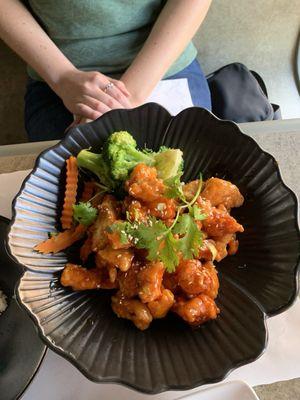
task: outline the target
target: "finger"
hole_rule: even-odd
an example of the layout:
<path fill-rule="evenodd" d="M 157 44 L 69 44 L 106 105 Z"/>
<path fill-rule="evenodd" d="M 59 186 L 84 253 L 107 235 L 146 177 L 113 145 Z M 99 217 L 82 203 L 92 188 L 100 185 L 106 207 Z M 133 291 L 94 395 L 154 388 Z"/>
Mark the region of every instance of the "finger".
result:
<path fill-rule="evenodd" d="M 110 108 L 105 104 L 94 98 L 90 96 L 84 95 L 83 98 L 83 103 L 85 104 L 96 111 L 98 111 L 102 113 L 102 114 L 108 111 L 110 111 Z"/>
<path fill-rule="evenodd" d="M 91 120 L 87 118 L 81 118 L 79 122 L 79 124 L 83 124 L 91 122 L 93 120 Z"/>
<path fill-rule="evenodd" d="M 121 80 L 111 79 L 111 83 L 112 81 L 116 87 L 121 90 L 122 93 L 127 97 L 131 96 L 130 95 L 130 93 L 127 89 L 125 85 Z"/>
<path fill-rule="evenodd" d="M 108 89 L 106 93 L 107 94 L 114 98 L 116 100 L 125 108 L 131 108 L 131 105 L 129 100 L 128 97 L 123 94 L 121 90 L 114 85 L 114 86 Z"/>
<path fill-rule="evenodd" d="M 111 109 L 117 109 L 126 107 L 127 108 L 131 108 L 131 105 L 129 101 L 126 97 L 121 91 L 121 90 L 116 87 L 113 84 L 111 88 L 106 86 L 111 83 L 105 76 L 105 80 L 99 80 L 97 84 L 95 80 L 93 85 L 89 85 L 86 89 L 85 95 L 86 95 L 98 100 L 104 104 Z M 105 87 L 106 89 L 108 91 L 105 91 Z"/>
<path fill-rule="evenodd" d="M 75 111 L 76 115 L 80 115 L 81 117 L 86 118 L 93 120 L 94 120 L 101 116 L 103 114 L 99 111 L 97 111 L 93 109 L 85 104 L 81 103 L 77 103 L 75 108 L 77 109 Z"/>
<path fill-rule="evenodd" d="M 120 103 L 115 98 L 110 95 L 112 93 L 106 93 L 102 90 L 99 88 L 94 88 L 93 90 L 92 88 L 88 94 L 89 96 L 94 98 L 98 100 L 102 103 L 106 105 L 109 109 L 115 109 L 124 108 L 124 106 Z M 125 100 L 125 95 L 124 98 Z"/>

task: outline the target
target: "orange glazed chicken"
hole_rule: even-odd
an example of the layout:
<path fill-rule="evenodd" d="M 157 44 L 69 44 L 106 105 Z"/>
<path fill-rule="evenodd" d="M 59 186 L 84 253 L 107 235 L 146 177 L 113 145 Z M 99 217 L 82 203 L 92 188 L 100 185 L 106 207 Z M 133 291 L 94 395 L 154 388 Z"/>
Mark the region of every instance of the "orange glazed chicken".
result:
<path fill-rule="evenodd" d="M 45 253 L 61 251 L 77 242 L 81 263 L 66 265 L 61 276 L 61 284 L 76 290 L 106 289 L 112 291 L 111 305 L 114 313 L 120 318 L 130 319 L 138 329 L 146 330 L 153 320 L 163 318 L 171 311 L 190 325 L 196 326 L 216 318 L 220 311 L 216 303 L 219 289 L 218 274 L 214 263 L 235 254 L 238 249 L 237 235 L 245 230 L 230 213 L 232 208 L 242 206 L 244 200 L 238 188 L 231 182 L 213 177 L 204 182 L 201 177 L 186 184 L 181 182 L 182 168 L 182 154 L 180 150 L 163 148 L 158 153 L 137 150 L 135 142 L 129 141 L 133 149 L 128 147 L 128 133 L 118 132 L 118 147 L 109 147 L 116 143 L 110 137 L 104 151 L 111 149 L 110 158 L 93 154 L 94 168 L 82 158 L 88 155 L 79 153 L 77 159 L 78 167 L 67 172 L 66 192 L 62 215 L 73 215 L 67 230 L 54 234 L 47 240 L 37 245 L 35 250 Z M 87 180 L 85 174 L 82 197 L 77 192 L 77 182 L 80 168 L 90 169 L 95 175 Z M 96 170 L 97 166 L 102 168 L 106 175 Z M 145 162 L 132 161 L 132 156 Z M 128 170 L 116 169 L 125 165 Z M 103 167 L 104 161 L 112 163 Z M 168 156 L 168 162 L 163 158 Z"/>

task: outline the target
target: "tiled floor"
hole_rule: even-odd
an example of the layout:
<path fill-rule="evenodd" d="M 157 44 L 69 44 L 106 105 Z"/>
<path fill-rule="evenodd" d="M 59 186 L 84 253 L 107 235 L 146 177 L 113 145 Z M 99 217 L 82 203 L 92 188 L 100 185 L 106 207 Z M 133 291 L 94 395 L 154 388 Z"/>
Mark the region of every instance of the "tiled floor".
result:
<path fill-rule="evenodd" d="M 300 12 L 300 5 L 299 0 L 214 0 L 208 15 L 205 21 L 196 37 L 195 42 L 199 50 L 199 57 L 205 72 L 209 73 L 228 63 L 236 61 L 245 63 L 250 69 L 254 69 L 261 74 L 267 85 L 271 101 L 281 105 L 284 118 L 300 117 L 300 98 L 296 86 L 293 73 L 293 62 L 297 37 L 299 32 Z M 26 140 L 23 124 L 23 99 L 26 76 L 24 64 L 9 50 L 0 42 L 0 144 L 24 142 Z"/>

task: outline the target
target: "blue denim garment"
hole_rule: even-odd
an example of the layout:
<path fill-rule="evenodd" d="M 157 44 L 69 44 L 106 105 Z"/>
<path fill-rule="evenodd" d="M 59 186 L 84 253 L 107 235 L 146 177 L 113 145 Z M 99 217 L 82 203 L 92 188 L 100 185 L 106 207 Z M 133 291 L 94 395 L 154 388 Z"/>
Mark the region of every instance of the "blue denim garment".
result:
<path fill-rule="evenodd" d="M 165 79 L 174 79 L 187 78 L 190 92 L 193 103 L 193 105 L 205 108 L 211 111 L 211 97 L 209 87 L 207 81 L 199 63 L 196 58 L 193 62 L 184 69 L 176 74 Z"/>
<path fill-rule="evenodd" d="M 64 135 L 65 129 L 73 122 L 73 116 L 65 107 L 62 101 L 50 88 L 45 82 L 37 81 L 29 78 L 25 95 L 25 128 L 30 141 L 37 141 L 61 139 Z M 176 74 L 165 79 L 172 79 L 187 78 L 192 99 L 194 106 L 200 106 L 211 110 L 211 101 L 209 88 L 205 77 L 196 58 L 188 67 Z"/>

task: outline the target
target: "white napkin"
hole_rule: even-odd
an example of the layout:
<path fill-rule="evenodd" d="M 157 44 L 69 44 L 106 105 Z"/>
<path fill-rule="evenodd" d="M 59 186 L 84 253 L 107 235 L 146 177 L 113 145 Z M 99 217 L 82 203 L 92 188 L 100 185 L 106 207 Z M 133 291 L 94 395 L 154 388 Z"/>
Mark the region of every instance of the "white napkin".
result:
<path fill-rule="evenodd" d="M 146 102 L 155 102 L 161 105 L 169 111 L 171 115 L 175 115 L 184 109 L 193 106 L 192 100 L 188 86 L 188 81 L 184 77 L 179 79 L 169 80 L 160 81 L 154 89 L 152 93 L 149 97 Z"/>
<path fill-rule="evenodd" d="M 229 375 L 227 381 L 238 379 L 244 380 L 252 386 L 300 377 L 300 349 L 299 338 L 300 316 L 300 301 L 298 300 L 294 306 L 284 313 L 269 319 L 267 323 L 269 334 L 269 341 L 266 351 L 257 361 L 239 368 Z M 71 399 L 104 400 L 135 400 L 150 399 L 147 395 L 141 394 L 121 386 L 112 384 L 96 384 L 89 381 L 74 367 L 68 362 L 50 350 L 48 350 L 43 362 L 35 378 L 22 398 L 24 400 L 39 400 L 42 392 L 43 400 L 67 400 Z M 11 218 L 11 202 L 18 190 L 23 180 L 30 171 L 20 171 L 13 173 L 0 175 L 0 187 L 5 188 L 5 192 L 0 192 L 0 214 Z M 181 392 L 169 392 L 151 396 L 152 399 L 176 399 L 186 394 L 200 390 L 197 388 L 191 391 Z"/>

